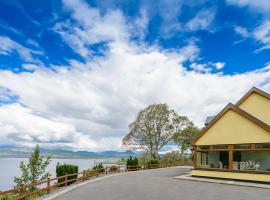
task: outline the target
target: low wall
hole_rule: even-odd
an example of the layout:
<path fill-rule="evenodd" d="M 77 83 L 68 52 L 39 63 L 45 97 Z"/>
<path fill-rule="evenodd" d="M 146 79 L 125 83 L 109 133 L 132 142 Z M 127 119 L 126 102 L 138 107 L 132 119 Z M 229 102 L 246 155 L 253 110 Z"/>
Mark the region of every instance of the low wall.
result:
<path fill-rule="evenodd" d="M 253 181 L 266 182 L 270 183 L 270 174 L 252 173 L 233 172 L 215 171 L 200 170 L 194 169 L 196 170 L 192 170 L 191 173 L 192 176 L 207 177 L 215 178 L 230 179 L 240 180 Z"/>

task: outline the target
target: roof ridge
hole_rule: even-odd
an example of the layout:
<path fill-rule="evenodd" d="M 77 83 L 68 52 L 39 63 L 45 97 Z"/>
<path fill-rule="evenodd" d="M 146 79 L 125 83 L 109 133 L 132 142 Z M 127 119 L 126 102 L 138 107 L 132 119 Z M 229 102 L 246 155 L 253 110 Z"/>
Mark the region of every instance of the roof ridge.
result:
<path fill-rule="evenodd" d="M 255 92 L 260 95 L 270 100 L 270 94 L 262 90 L 257 88 L 258 87 L 252 87 L 237 103 L 234 105 L 238 106 L 243 102 L 254 92 Z"/>

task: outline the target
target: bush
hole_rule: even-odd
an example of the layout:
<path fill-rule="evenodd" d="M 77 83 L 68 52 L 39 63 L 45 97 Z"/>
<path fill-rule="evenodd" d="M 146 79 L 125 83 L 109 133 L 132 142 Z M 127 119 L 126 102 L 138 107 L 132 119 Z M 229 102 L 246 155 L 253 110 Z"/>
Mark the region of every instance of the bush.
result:
<path fill-rule="evenodd" d="M 96 165 L 93 167 L 93 170 L 95 170 L 99 173 L 104 173 L 105 171 L 105 169 L 102 163 L 100 163 Z"/>
<path fill-rule="evenodd" d="M 96 176 L 97 175 L 96 170 L 92 169 L 89 169 L 85 171 L 85 174 L 86 178 Z"/>
<path fill-rule="evenodd" d="M 162 156 L 161 161 L 162 165 L 165 167 L 175 165 L 181 163 L 181 157 L 178 151 L 174 151 L 167 153 Z"/>
<path fill-rule="evenodd" d="M 126 165 L 128 170 L 135 170 L 136 169 L 135 166 L 136 168 L 139 164 L 138 158 L 134 157 L 133 159 L 131 155 L 127 160 L 127 164 Z"/>
<path fill-rule="evenodd" d="M 114 172 L 118 171 L 118 167 L 116 165 L 112 165 L 109 169 L 109 172 Z"/>
<path fill-rule="evenodd" d="M 148 167 L 153 168 L 158 168 L 160 163 L 161 162 L 157 159 L 152 159 L 147 162 Z"/>
<path fill-rule="evenodd" d="M 78 166 L 76 165 L 63 164 L 61 165 L 58 163 L 56 167 L 56 173 L 57 177 L 63 176 L 69 174 L 73 174 L 78 173 Z M 77 175 L 72 175 L 74 176 L 69 176 L 68 179 L 69 180 L 75 179 L 79 176 Z M 59 180 L 58 178 L 58 183 L 64 182 L 65 180 L 65 178 L 60 178 Z M 77 180 L 73 180 L 75 181 L 68 182 L 68 186 L 69 185 L 75 182 Z"/>

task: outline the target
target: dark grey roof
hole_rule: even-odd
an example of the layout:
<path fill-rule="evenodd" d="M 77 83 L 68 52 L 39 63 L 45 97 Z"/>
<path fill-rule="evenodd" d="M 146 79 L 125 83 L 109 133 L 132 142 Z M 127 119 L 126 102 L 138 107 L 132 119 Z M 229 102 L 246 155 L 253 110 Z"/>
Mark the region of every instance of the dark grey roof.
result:
<path fill-rule="evenodd" d="M 207 117 L 205 121 L 205 126 L 209 124 L 216 116 L 209 116 L 211 117 Z"/>

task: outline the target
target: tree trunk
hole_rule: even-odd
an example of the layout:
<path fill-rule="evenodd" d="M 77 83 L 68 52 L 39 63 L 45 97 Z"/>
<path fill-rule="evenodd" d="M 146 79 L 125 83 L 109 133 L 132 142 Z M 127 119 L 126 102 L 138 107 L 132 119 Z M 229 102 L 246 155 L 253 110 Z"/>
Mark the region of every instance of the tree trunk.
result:
<path fill-rule="evenodd" d="M 156 153 L 153 153 L 152 156 L 153 159 L 157 159 L 157 157 Z"/>
<path fill-rule="evenodd" d="M 181 164 L 185 163 L 184 162 L 184 155 L 185 147 L 182 145 L 180 149 L 181 159 Z"/>

